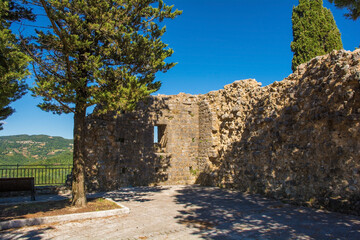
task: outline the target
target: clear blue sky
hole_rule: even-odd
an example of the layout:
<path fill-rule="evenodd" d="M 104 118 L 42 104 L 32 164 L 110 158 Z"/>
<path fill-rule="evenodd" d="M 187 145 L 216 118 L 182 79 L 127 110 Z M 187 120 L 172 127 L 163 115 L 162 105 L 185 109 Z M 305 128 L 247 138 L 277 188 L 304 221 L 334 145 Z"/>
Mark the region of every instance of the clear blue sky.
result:
<path fill-rule="evenodd" d="M 183 10 L 183 14 L 174 20 L 166 22 L 167 30 L 163 39 L 175 51 L 169 61 L 179 62 L 176 66 L 165 74 L 158 74 L 157 78 L 163 83 L 162 88 L 156 93 L 167 94 L 177 94 L 181 92 L 196 94 L 201 94 L 220 89 L 225 85 L 241 79 L 254 78 L 265 85 L 281 80 L 291 74 L 291 66 L 292 54 L 290 47 L 292 36 L 291 14 L 293 6 L 298 5 L 298 0 L 279 0 L 275 1 L 261 0 L 245 1 L 241 0 L 164 0 L 169 4 L 174 4 L 176 8 Z M 34 98 L 28 94 L 12 105 L 17 111 L 5 121 L 4 130 L 0 131 L 0 135 L 33 134 L 45 134 L 72 138 L 73 130 L 73 115 L 55 115 L 40 110 L 36 106 L 39 102 L 39 98 Z M 344 48 L 352 51 L 360 45 L 360 20 L 354 21 L 347 19 L 342 15 L 347 11 L 337 9 L 326 0 L 324 0 L 324 6 L 331 9 L 342 36 Z"/>

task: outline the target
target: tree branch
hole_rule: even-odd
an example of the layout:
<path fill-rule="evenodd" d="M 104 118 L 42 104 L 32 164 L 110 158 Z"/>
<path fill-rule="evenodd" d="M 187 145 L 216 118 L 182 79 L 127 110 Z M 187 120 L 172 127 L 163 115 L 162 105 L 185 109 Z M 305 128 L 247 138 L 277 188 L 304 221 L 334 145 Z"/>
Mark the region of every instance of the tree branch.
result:
<path fill-rule="evenodd" d="M 29 49 L 25 43 L 25 42 L 24 38 L 20 35 L 20 39 L 23 46 L 34 61 L 42 67 L 47 71 L 60 79 L 67 80 L 67 79 L 53 71 L 46 66 L 46 64 L 43 64 L 41 60 L 33 54 L 33 52 Z M 36 76 L 36 72 L 34 68 L 34 66 L 33 69 Z"/>
<path fill-rule="evenodd" d="M 62 26 L 61 25 L 55 22 L 51 15 L 49 10 L 46 5 L 46 3 L 44 0 L 40 0 L 41 3 L 48 17 L 55 32 L 59 37 L 62 43 L 63 43 L 66 63 L 67 69 L 67 78 L 71 83 L 72 81 L 72 77 L 70 73 L 71 73 L 71 68 L 68 51 L 68 44 L 66 40 L 64 38 L 62 33 L 61 32 L 62 29 L 57 28 Z"/>
<path fill-rule="evenodd" d="M 61 106 L 65 108 L 69 111 L 73 113 L 75 113 L 75 111 L 71 108 L 65 104 L 55 96 L 51 95 L 53 96 L 49 96 L 45 91 L 41 91 L 43 92 L 41 93 L 47 97 L 55 99 Z M 39 79 L 39 77 L 37 73 L 36 72 L 34 65 L 33 66 L 33 71 L 35 75 L 36 78 Z"/>

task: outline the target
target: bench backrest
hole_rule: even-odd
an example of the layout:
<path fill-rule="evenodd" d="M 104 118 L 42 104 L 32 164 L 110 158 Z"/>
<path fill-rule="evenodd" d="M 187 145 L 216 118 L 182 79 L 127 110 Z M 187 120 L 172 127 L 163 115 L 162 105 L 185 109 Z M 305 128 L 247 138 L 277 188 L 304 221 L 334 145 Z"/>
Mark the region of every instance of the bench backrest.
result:
<path fill-rule="evenodd" d="M 32 177 L 28 177 L 30 178 L 0 178 L 0 192 L 19 191 L 32 191 L 34 187 L 34 178 Z"/>

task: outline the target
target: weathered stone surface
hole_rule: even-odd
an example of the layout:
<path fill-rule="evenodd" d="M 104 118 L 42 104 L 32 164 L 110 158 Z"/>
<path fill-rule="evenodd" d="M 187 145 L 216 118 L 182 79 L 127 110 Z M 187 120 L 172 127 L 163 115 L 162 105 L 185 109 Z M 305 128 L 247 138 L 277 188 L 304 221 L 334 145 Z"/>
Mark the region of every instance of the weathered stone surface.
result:
<path fill-rule="evenodd" d="M 110 190 L 126 186 L 134 186 L 164 184 L 189 184 L 194 182 L 195 178 L 199 136 L 199 116 L 198 97 L 187 94 L 180 94 L 176 96 L 167 96 L 161 95 L 151 98 L 146 102 L 140 103 L 137 111 L 116 116 L 111 114 L 104 116 L 91 115 L 88 119 L 88 126 L 86 142 L 87 148 L 86 153 L 88 162 L 86 163 L 87 171 L 87 185 L 89 190 Z M 158 133 L 164 137 L 154 144 L 154 126 L 158 126 Z"/>
<path fill-rule="evenodd" d="M 213 91 L 207 94 L 193 96 L 185 94 L 151 97 L 147 103 L 139 104 L 139 108 L 136 112 L 122 115 L 116 119 L 112 116 L 90 116 L 87 141 L 88 147 L 88 181 L 90 189 L 113 189 L 121 186 L 136 185 L 197 183 L 235 188 L 254 193 L 261 193 L 280 199 L 290 199 L 297 202 L 309 202 L 313 205 L 320 205 L 333 209 L 347 209 L 347 211 L 360 213 L 360 54 L 360 50 L 349 52 L 341 50 L 319 57 L 299 66 L 298 70 L 282 81 L 263 87 L 253 79 L 238 81 L 225 86 L 223 90 Z M 166 146 L 160 149 L 164 156 L 157 154 L 153 145 L 153 125 L 166 125 Z"/>

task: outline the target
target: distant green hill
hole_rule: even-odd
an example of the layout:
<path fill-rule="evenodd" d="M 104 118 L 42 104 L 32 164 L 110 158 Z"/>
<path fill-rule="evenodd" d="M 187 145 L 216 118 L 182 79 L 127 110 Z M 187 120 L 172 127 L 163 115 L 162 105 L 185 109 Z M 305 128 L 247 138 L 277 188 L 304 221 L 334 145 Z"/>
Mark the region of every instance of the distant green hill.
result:
<path fill-rule="evenodd" d="M 65 139 L 61 137 L 55 137 L 44 135 L 16 135 L 12 136 L 0 136 L 0 164 L 4 165 L 21 164 L 52 164 L 56 163 L 61 164 L 72 164 L 73 140 L 69 139 Z"/>

